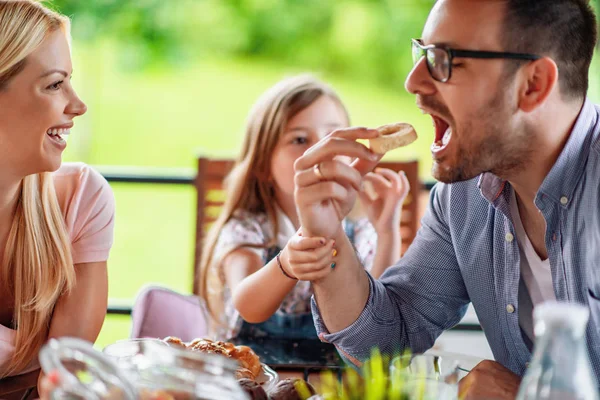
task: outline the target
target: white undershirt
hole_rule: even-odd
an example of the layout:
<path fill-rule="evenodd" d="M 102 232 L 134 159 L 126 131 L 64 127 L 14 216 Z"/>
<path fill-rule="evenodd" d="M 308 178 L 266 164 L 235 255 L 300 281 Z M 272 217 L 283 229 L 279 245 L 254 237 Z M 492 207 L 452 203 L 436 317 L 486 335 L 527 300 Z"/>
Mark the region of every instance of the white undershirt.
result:
<path fill-rule="evenodd" d="M 521 277 L 526 289 L 526 293 L 522 290 L 519 291 L 519 322 L 521 327 L 532 342 L 534 341 L 533 326 L 533 308 L 540 303 L 551 300 L 556 300 L 550 267 L 549 259 L 542 260 L 536 252 L 527 235 L 524 229 L 519 212 L 515 193 L 513 189 L 510 203 L 511 213 L 519 247 L 520 255 L 520 267 Z"/>

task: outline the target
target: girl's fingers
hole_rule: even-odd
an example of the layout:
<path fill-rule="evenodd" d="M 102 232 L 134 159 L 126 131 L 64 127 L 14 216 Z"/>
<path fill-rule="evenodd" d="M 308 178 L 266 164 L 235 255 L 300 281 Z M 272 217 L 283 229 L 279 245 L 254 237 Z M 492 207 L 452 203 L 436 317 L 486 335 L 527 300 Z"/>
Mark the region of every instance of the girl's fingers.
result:
<path fill-rule="evenodd" d="M 335 266 L 333 267 L 329 266 L 327 267 L 322 269 L 318 271 L 309 273 L 303 274 L 299 276 L 298 277 L 299 280 L 308 281 L 317 281 L 321 279 L 322 279 L 328 275 L 334 270 Z"/>
<path fill-rule="evenodd" d="M 320 248 L 324 246 L 327 242 L 324 238 L 316 237 L 306 237 L 295 235 L 289 240 L 288 245 L 291 250 L 302 251 L 310 250 Z"/>
<path fill-rule="evenodd" d="M 363 188 L 368 181 L 374 191 L 374 192 L 380 195 L 384 194 L 389 191 L 390 188 L 392 188 L 392 183 L 382 176 L 375 173 L 371 173 L 366 175 L 363 179 L 366 183 L 363 183 Z"/>
<path fill-rule="evenodd" d="M 404 171 L 401 171 L 398 176 L 399 176 L 400 182 L 400 192 L 404 195 L 402 196 L 406 196 L 410 190 L 410 183 Z"/>
<path fill-rule="evenodd" d="M 294 267 L 294 269 L 305 264 L 320 264 L 327 263 L 332 256 L 335 241 L 331 239 L 324 244 L 319 246 L 319 247 L 302 251 L 296 251 L 290 245 L 288 257 L 289 261 Z"/>

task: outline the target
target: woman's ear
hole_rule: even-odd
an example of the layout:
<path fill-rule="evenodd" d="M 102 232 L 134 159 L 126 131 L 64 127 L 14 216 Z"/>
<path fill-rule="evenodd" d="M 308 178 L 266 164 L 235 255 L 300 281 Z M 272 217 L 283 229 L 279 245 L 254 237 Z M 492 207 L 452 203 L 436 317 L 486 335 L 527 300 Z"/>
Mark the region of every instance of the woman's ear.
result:
<path fill-rule="evenodd" d="M 547 99 L 558 83 L 558 68 L 554 60 L 548 57 L 544 57 L 532 62 L 524 68 L 524 75 L 519 90 L 519 108 L 526 112 L 531 112 L 543 103 Z"/>

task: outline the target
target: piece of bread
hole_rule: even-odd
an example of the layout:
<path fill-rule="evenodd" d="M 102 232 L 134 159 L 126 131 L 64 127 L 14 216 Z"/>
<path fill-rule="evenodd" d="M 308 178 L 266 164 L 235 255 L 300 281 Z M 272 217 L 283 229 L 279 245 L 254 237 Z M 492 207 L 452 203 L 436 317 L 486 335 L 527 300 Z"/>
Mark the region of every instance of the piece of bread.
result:
<path fill-rule="evenodd" d="M 396 123 L 392 124 L 384 125 L 377 129 L 381 136 L 373 139 L 369 139 L 369 146 L 372 151 L 379 154 L 384 154 L 390 150 L 410 144 L 417 139 L 416 131 L 412 125 L 405 123 Z"/>
<path fill-rule="evenodd" d="M 256 379 L 262 370 L 262 365 L 258 356 L 250 347 L 241 345 L 237 346 L 230 342 L 216 341 L 204 338 L 198 338 L 193 340 L 187 344 L 176 337 L 168 337 L 163 340 L 171 346 L 180 347 L 193 351 L 222 355 L 237 361 L 240 366 L 237 374 L 241 377 Z"/>

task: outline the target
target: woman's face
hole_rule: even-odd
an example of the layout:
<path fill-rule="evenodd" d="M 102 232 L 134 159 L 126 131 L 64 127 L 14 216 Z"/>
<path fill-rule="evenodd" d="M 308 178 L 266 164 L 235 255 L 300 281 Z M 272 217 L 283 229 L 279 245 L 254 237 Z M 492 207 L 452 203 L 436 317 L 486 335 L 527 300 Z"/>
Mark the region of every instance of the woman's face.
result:
<path fill-rule="evenodd" d="M 65 136 L 69 134 L 74 118 L 86 112 L 86 105 L 79 99 L 71 85 L 72 66 L 69 46 L 66 35 L 59 29 L 50 34 L 34 52 L 28 56 L 23 70 L 13 77 L 0 92 L 0 167 L 3 177 L 11 176 L 20 179 L 29 174 L 56 170 L 60 166 L 62 153 L 66 147 Z"/>

